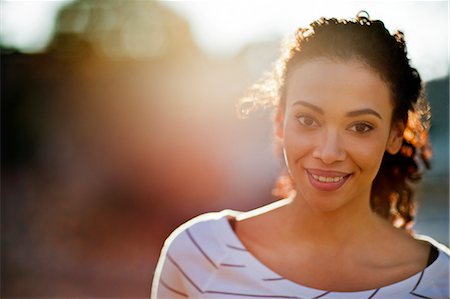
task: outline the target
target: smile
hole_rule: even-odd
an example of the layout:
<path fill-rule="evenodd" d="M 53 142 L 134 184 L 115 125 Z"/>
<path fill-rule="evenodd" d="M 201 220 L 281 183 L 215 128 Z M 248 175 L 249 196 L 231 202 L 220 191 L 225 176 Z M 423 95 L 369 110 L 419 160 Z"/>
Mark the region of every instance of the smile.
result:
<path fill-rule="evenodd" d="M 312 186 L 321 191 L 333 191 L 337 190 L 343 186 L 352 174 L 348 173 L 333 171 L 329 171 L 314 169 L 307 169 L 306 172 L 308 176 L 310 182 Z"/>
<path fill-rule="evenodd" d="M 326 177 L 313 174 L 311 174 L 314 179 L 321 182 L 338 182 L 344 178 L 343 176 L 339 177 Z"/>

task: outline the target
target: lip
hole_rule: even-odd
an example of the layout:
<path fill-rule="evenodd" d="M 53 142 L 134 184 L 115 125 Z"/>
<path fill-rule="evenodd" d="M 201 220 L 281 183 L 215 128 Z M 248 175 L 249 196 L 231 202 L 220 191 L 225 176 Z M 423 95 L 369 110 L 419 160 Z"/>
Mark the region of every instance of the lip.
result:
<path fill-rule="evenodd" d="M 350 177 L 351 173 L 346 172 L 326 170 L 316 169 L 306 169 L 307 175 L 312 186 L 321 191 L 335 191 L 342 187 Z M 317 177 L 320 177 L 318 176 L 328 178 L 336 178 L 340 177 L 341 179 L 337 181 L 323 181 L 319 181 Z"/>

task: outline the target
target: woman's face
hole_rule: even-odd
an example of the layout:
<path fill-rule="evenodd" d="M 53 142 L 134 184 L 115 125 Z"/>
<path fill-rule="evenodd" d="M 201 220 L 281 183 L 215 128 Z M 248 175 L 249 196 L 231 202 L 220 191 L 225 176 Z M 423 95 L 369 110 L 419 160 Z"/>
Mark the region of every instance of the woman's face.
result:
<path fill-rule="evenodd" d="M 309 205 L 321 211 L 331 211 L 349 205 L 369 204 L 371 185 L 379 169 L 385 149 L 394 154 L 401 147 L 402 133 L 401 125 L 391 125 L 393 106 L 388 85 L 373 70 L 356 60 L 342 62 L 323 59 L 309 61 L 296 67 L 287 80 L 286 105 L 279 134 L 283 141 L 285 159 L 299 197 L 306 201 Z"/>

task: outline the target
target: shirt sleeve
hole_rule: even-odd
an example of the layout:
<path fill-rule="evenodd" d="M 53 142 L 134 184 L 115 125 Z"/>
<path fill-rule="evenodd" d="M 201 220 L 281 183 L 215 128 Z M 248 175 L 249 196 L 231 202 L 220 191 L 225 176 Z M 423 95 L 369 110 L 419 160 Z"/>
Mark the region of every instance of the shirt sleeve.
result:
<path fill-rule="evenodd" d="M 219 269 L 218 264 L 222 260 L 225 253 L 218 239 L 218 234 L 214 228 L 217 224 L 216 220 L 222 214 L 212 213 L 208 213 L 196 217 L 185 223 L 179 227 L 168 237 L 163 246 L 157 266 L 154 275 L 151 292 L 151 299 L 170 299 L 193 298 L 201 297 L 211 282 L 213 277 L 217 276 Z"/>
<path fill-rule="evenodd" d="M 160 255 L 154 275 L 153 282 L 152 280 L 151 294 L 150 299 L 169 299 L 187 298 L 188 294 L 183 282 L 183 278 L 181 274 L 179 269 L 177 269 L 171 260 L 170 252 L 172 242 L 166 240 Z"/>

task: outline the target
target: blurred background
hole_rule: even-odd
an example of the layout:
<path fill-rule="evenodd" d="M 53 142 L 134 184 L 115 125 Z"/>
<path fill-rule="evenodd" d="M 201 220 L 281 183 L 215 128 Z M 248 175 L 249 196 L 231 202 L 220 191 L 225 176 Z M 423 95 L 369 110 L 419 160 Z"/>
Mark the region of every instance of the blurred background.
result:
<path fill-rule="evenodd" d="M 264 2 L 206 1 L 200 2 L 112 1 L 1 1 L 1 298 L 148 297 L 153 273 L 163 241 L 178 225 L 201 213 L 225 209 L 248 210 L 272 201 L 271 190 L 282 164 L 274 151 L 270 111 L 258 111 L 246 120 L 238 120 L 235 109 L 236 102 L 277 56 L 281 38 L 321 16 L 352 17 L 361 9 L 367 10 L 373 18 L 382 19 L 391 31 L 398 28 L 404 30 L 412 62 L 425 80 L 433 115 L 431 137 L 434 148 L 433 166 L 417 190 L 419 210 L 415 229 L 448 245 L 449 148 L 448 1 L 356 2 Z"/>

